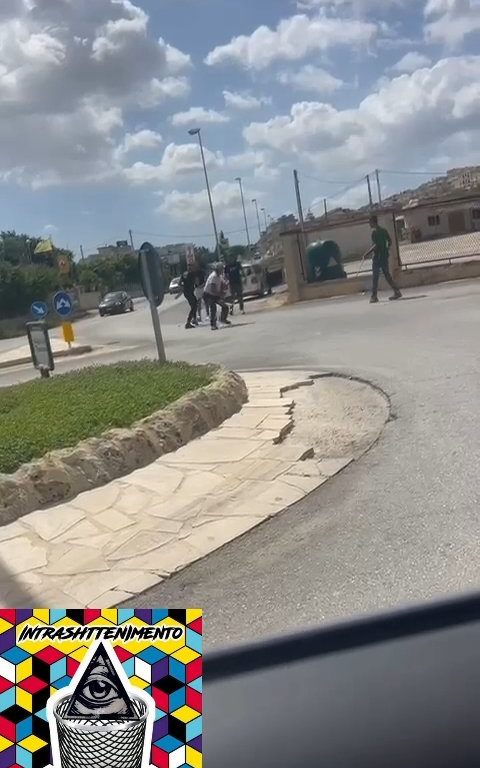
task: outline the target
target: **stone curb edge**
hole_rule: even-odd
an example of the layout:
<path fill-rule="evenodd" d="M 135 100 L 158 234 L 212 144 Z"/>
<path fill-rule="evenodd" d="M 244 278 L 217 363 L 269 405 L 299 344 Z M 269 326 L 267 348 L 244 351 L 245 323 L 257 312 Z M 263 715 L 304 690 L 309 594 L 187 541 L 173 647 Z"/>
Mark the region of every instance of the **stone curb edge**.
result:
<path fill-rule="evenodd" d="M 75 348 L 57 351 L 53 353 L 54 359 L 86 354 L 94 351 L 91 345 L 82 345 Z M 0 369 L 4 369 L 21 365 L 32 363 L 32 359 L 30 355 L 23 357 L 1 362 L 0 363 Z"/>
<path fill-rule="evenodd" d="M 165 454 L 175 451 L 192 440 L 205 434 L 239 411 L 248 400 L 248 390 L 242 378 L 236 373 L 220 369 L 211 384 L 186 395 L 165 408 L 134 424 L 131 428 L 109 430 L 100 437 L 87 439 L 72 448 L 53 451 L 40 459 L 24 465 L 11 475 L 0 475 L 0 525 L 8 524 L 33 511 L 72 499 L 81 493 L 104 485 L 151 463 Z"/>

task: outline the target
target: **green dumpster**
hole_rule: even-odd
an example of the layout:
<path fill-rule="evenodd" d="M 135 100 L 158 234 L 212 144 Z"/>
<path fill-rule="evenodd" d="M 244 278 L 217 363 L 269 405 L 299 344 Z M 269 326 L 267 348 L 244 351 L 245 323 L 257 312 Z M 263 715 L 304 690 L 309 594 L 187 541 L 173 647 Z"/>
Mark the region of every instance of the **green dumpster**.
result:
<path fill-rule="evenodd" d="M 307 276 L 308 282 L 320 281 L 332 279 L 337 279 L 347 277 L 343 268 L 340 249 L 337 243 L 331 240 L 314 242 L 308 246 L 306 251 L 307 263 Z"/>

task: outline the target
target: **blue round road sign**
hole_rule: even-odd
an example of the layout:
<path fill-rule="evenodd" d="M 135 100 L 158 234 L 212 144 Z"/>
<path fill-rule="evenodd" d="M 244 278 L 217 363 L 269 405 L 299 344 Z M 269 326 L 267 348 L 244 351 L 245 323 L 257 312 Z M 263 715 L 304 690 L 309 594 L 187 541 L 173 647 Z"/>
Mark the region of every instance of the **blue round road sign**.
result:
<path fill-rule="evenodd" d="M 31 313 L 33 317 L 38 319 L 42 319 L 47 316 L 48 312 L 48 307 L 46 303 L 41 301 L 37 301 L 32 303 L 31 308 Z"/>
<path fill-rule="evenodd" d="M 65 292 L 58 292 L 53 299 L 53 304 L 55 312 L 62 317 L 68 317 L 72 313 L 73 307 L 73 303 L 71 298 L 69 294 Z"/>

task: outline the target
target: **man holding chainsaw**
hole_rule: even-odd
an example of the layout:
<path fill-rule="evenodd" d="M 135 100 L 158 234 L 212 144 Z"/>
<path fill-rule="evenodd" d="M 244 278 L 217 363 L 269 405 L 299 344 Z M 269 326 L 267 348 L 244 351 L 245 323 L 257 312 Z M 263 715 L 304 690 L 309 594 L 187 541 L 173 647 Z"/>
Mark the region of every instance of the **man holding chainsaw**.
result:
<path fill-rule="evenodd" d="M 373 253 L 372 264 L 373 282 L 370 303 L 378 303 L 378 288 L 380 272 L 383 272 L 385 279 L 395 293 L 390 298 L 390 300 L 396 300 L 402 297 L 401 292 L 391 276 L 389 268 L 389 250 L 392 244 L 391 238 L 387 230 L 379 225 L 377 216 L 373 215 L 370 218 L 370 226 L 372 230 L 372 239 L 373 245 L 371 249 L 365 254 L 364 259 Z"/>

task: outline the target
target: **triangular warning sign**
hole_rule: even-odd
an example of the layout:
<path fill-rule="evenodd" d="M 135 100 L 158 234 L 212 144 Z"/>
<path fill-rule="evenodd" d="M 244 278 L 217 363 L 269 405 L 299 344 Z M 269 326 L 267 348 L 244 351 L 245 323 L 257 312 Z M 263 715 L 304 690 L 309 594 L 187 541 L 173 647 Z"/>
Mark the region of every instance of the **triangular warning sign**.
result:
<path fill-rule="evenodd" d="M 110 720 L 137 720 L 138 716 L 135 712 L 132 701 L 112 662 L 104 643 L 100 643 L 79 680 L 69 702 L 64 719 Z"/>

